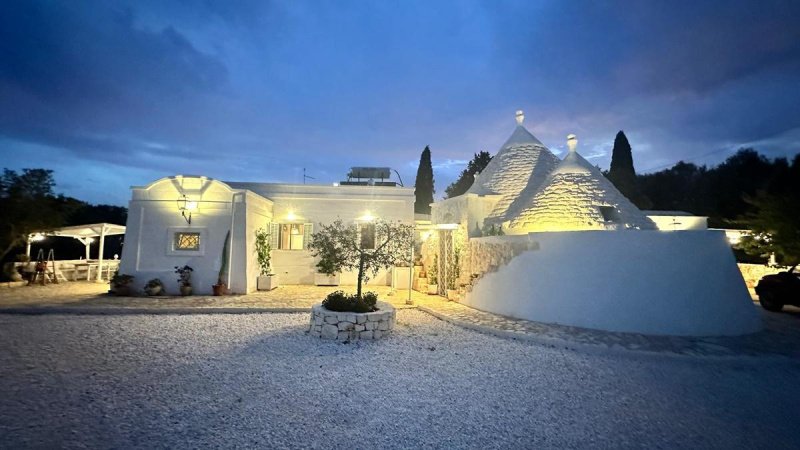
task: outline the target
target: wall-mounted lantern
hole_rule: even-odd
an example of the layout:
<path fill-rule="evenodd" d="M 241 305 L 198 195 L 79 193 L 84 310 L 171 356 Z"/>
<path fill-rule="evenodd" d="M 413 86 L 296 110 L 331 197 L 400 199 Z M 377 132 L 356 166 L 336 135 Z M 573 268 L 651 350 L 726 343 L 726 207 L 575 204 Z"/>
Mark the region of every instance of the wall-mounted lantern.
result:
<path fill-rule="evenodd" d="M 186 220 L 187 224 L 191 224 L 192 216 L 192 212 L 197 210 L 198 205 L 196 201 L 190 201 L 186 195 L 182 195 L 177 201 L 177 205 L 180 212 L 184 219 Z"/>

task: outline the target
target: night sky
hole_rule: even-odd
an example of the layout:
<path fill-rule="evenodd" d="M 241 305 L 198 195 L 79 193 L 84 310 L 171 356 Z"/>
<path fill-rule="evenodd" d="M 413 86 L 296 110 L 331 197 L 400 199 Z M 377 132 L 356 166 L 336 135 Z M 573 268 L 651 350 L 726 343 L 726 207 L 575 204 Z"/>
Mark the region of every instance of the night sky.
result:
<path fill-rule="evenodd" d="M 631 1 L 627 2 L 529 1 L 283 1 L 279 2 L 99 1 L 4 1 L 0 15 L 0 150 L 3 168 L 43 167 L 55 170 L 58 192 L 92 202 L 127 205 L 130 185 L 143 185 L 168 174 L 196 174 L 234 181 L 302 182 L 302 168 L 323 184 L 343 180 L 350 166 L 390 166 L 399 170 L 406 185 L 412 185 L 421 150 L 431 145 L 438 197 L 476 151 L 486 150 L 494 154 L 513 130 L 515 109 L 526 111 L 525 125 L 557 154 L 563 154 L 567 133 L 578 134 L 580 153 L 604 169 L 608 167 L 613 137 L 622 128 L 632 143 L 637 172 L 667 168 L 679 160 L 715 165 L 742 146 L 751 146 L 771 158 L 800 152 L 800 1 Z"/>

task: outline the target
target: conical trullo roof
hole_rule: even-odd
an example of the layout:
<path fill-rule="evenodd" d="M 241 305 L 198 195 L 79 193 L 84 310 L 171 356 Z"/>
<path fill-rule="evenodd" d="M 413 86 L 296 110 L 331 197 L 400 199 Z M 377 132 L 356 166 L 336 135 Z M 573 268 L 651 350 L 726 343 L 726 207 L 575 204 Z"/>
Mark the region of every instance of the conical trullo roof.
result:
<path fill-rule="evenodd" d="M 600 171 L 575 151 L 576 139 L 570 134 L 569 141 L 570 151 L 535 194 L 520 197 L 519 212 L 509 218 L 509 232 L 556 231 L 598 230 L 617 229 L 656 229 L 655 224 L 623 195 L 619 191 Z"/>
<path fill-rule="evenodd" d="M 497 194 L 503 195 L 485 220 L 491 222 L 502 221 L 507 209 L 532 178 L 543 182 L 547 175 L 558 163 L 558 158 L 522 125 L 524 118 L 522 111 L 518 111 L 516 116 L 517 126 L 513 133 L 481 173 L 476 175 L 474 183 L 467 192 L 480 195 Z"/>

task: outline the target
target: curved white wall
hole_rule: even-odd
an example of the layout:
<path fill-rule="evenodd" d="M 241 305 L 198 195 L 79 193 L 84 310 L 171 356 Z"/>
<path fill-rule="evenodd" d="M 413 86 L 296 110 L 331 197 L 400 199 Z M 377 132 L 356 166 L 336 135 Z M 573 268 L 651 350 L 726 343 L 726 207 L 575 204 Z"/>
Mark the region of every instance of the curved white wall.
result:
<path fill-rule="evenodd" d="M 759 331 L 762 327 L 761 319 L 748 293 L 724 233 L 712 231 L 661 232 L 628 230 L 624 231 L 604 231 L 531 233 L 528 238 L 538 244 L 538 250 L 525 251 L 504 266 L 480 279 L 463 302 L 478 309 L 529 320 L 613 331 L 655 334 L 707 336 L 712 335 L 737 335 Z"/>

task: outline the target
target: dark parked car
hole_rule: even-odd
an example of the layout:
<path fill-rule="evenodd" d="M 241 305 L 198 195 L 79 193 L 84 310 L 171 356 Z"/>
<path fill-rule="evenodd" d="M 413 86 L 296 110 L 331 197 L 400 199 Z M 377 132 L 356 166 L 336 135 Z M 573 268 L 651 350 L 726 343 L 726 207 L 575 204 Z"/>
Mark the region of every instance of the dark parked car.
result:
<path fill-rule="evenodd" d="M 754 289 L 759 297 L 759 301 L 763 308 L 770 311 L 780 311 L 787 304 L 800 306 L 800 274 L 797 270 L 797 264 L 785 272 L 763 276 Z"/>

